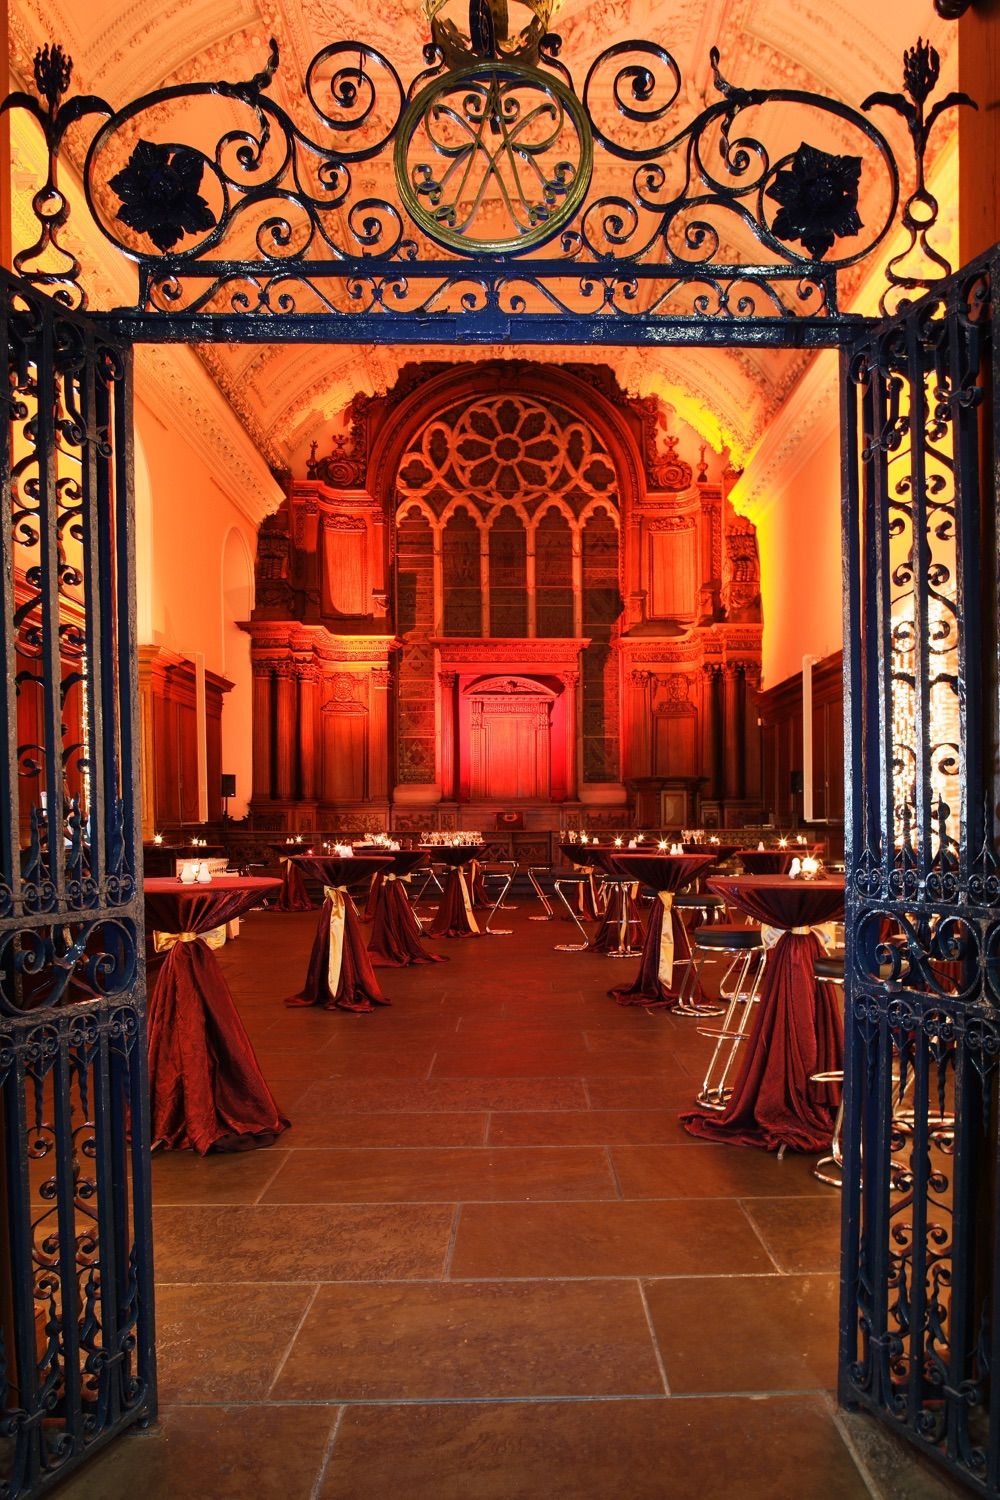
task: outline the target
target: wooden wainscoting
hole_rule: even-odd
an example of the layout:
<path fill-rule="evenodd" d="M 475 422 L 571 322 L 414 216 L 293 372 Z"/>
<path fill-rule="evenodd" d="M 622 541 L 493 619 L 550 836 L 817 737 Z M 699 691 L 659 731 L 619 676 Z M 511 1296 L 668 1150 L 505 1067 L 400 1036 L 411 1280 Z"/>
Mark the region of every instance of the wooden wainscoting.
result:
<path fill-rule="evenodd" d="M 803 821 L 803 679 L 800 673 L 759 694 L 758 703 L 762 740 L 763 802 L 766 817 L 783 827 Z M 842 653 L 838 652 L 813 664 L 812 673 L 813 776 L 813 820 L 842 823 L 844 810 L 843 709 Z"/>

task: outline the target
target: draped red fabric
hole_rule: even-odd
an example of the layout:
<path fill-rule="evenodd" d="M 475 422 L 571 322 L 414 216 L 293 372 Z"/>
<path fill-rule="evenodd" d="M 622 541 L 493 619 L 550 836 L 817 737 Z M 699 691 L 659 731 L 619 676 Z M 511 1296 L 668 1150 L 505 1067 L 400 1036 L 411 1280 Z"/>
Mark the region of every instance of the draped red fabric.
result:
<path fill-rule="evenodd" d="M 690 958 L 691 948 L 688 932 L 678 915 L 671 911 L 669 919 L 673 922 L 674 940 L 674 972 L 672 985 L 668 987 L 659 977 L 660 946 L 663 924 L 667 914 L 658 898 L 650 914 L 638 972 L 632 984 L 611 989 L 607 993 L 621 1005 L 641 1004 L 648 1006 L 662 1005 L 671 1008 L 676 1005 L 679 998 L 680 983 L 686 971 L 686 965 Z"/>
<path fill-rule="evenodd" d="M 786 933 L 769 955 L 758 1008 L 758 1018 L 749 1040 L 744 1044 L 745 1058 L 726 1109 L 717 1115 L 698 1110 L 680 1116 L 687 1132 L 708 1140 L 756 1146 L 776 1152 L 782 1145 L 801 1152 L 821 1152 L 830 1146 L 836 1109 L 829 1086 L 810 1084 L 810 1074 L 841 1068 L 843 1051 L 843 1026 L 833 986 L 815 982 L 812 965 L 823 949 L 816 935 Z"/>
<path fill-rule="evenodd" d="M 679 998 L 680 988 L 691 953 L 689 933 L 678 913 L 671 911 L 674 942 L 674 976 L 669 987 L 659 979 L 660 946 L 663 924 L 667 914 L 661 901 L 657 898 L 649 918 L 638 974 L 630 985 L 616 987 L 607 992 L 622 1005 L 634 1004 L 674 1006 Z M 676 892 L 692 882 L 699 873 L 716 862 L 716 854 L 697 854 L 673 856 L 665 854 L 639 854 L 628 852 L 615 854 L 615 863 L 621 874 L 639 880 L 651 890 Z"/>
<path fill-rule="evenodd" d="M 374 966 L 400 966 L 447 961 L 446 957 L 428 952 L 423 945 L 420 931 L 403 887 L 398 880 L 384 882 L 384 877 L 377 876 L 380 886 L 368 948 Z"/>
<path fill-rule="evenodd" d="M 158 974 L 149 1003 L 149 1048 L 151 1095 L 151 1139 L 173 1149 L 191 1148 L 203 1155 L 211 1151 L 234 1151 L 270 1145 L 290 1122 L 280 1111 L 263 1076 L 226 981 L 211 950 L 201 941 L 175 944 Z"/>
<path fill-rule="evenodd" d="M 384 871 L 378 869 L 372 876 L 363 915 L 365 921 L 370 923 L 374 920 L 384 879 Z"/>
<path fill-rule="evenodd" d="M 814 962 L 824 951 L 816 934 L 785 931 L 768 955 L 754 1026 L 744 1047 L 743 1062 L 726 1109 L 715 1115 L 696 1110 L 680 1116 L 687 1131 L 704 1139 L 779 1149 L 782 1145 L 802 1152 L 819 1152 L 830 1146 L 836 1107 L 831 1086 L 810 1083 L 810 1074 L 838 1070 L 843 1064 L 843 1026 L 835 987 L 815 981 Z M 731 879 L 717 876 L 708 886 L 758 920 L 786 928 L 819 924 L 839 917 L 843 911 L 843 880 L 794 881 L 772 875 Z"/>
<path fill-rule="evenodd" d="M 290 859 L 282 865 L 282 886 L 277 905 L 279 910 L 300 912 L 314 910 L 314 904 L 307 891 L 301 870 Z"/>
<path fill-rule="evenodd" d="M 486 885 L 481 865 L 478 860 L 473 863 L 472 874 L 472 879 L 468 881 L 473 907 L 477 909 L 489 909 L 493 903 Z"/>
<path fill-rule="evenodd" d="M 192 1148 L 199 1152 L 239 1150 L 269 1145 L 290 1123 L 280 1112 L 258 1066 L 255 1054 L 217 959 L 202 941 L 175 942 L 159 971 L 149 1001 L 149 1049 L 152 1140 L 173 1148 Z M 245 913 L 265 895 L 277 892 L 279 882 L 272 879 L 216 877 L 210 884 L 183 886 L 174 878 L 151 879 L 144 882 L 146 922 L 153 930 L 170 933 L 205 933 Z"/>
<path fill-rule="evenodd" d="M 708 887 L 757 921 L 787 929 L 799 926 L 813 926 L 842 918 L 844 906 L 844 877 L 828 877 L 807 881 L 769 875 L 739 877 L 713 876 L 708 881 Z"/>
<path fill-rule="evenodd" d="M 784 850 L 776 849 L 759 850 L 755 849 L 741 849 L 737 851 L 737 857 L 747 872 L 754 875 L 787 874 L 795 857 L 807 852 L 801 848 L 789 848 Z"/>
<path fill-rule="evenodd" d="M 454 865 L 449 870 L 445 878 L 443 894 L 430 929 L 430 935 L 455 938 L 482 936 L 481 932 L 476 932 L 470 927 L 460 883 L 460 869 Z"/>
<path fill-rule="evenodd" d="M 330 920 L 333 907 L 329 897 L 323 904 L 310 956 L 306 978 L 302 989 L 295 995 L 286 999 L 285 1004 L 290 1007 L 321 1006 L 329 1010 L 340 1009 L 361 1013 L 373 1012 L 376 1005 L 390 1005 L 379 984 L 366 948 L 358 914 L 351 895 L 345 893 L 345 918 L 341 970 L 335 993 L 331 993 L 328 977 L 330 950 Z"/>
<path fill-rule="evenodd" d="M 606 953 L 618 949 L 620 942 L 623 901 L 625 906 L 628 925 L 626 930 L 629 945 L 634 948 L 644 941 L 645 925 L 642 911 L 629 886 L 609 887 L 608 903 L 596 932 L 589 945 L 590 951 Z"/>

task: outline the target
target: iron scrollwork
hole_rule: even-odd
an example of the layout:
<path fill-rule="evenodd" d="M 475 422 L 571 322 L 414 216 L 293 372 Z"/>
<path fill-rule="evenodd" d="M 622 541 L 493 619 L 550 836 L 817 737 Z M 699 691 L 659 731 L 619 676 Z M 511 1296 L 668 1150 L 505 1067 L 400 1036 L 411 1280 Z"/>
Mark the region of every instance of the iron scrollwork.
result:
<path fill-rule="evenodd" d="M 906 96 L 873 95 L 860 110 L 801 89 L 744 89 L 727 80 L 712 49 L 714 97 L 692 120 L 679 119 L 681 71 L 667 48 L 649 41 L 615 43 L 594 60 L 579 92 L 538 0 L 522 33 L 500 34 L 501 11 L 482 0 L 465 35 L 435 13 L 425 67 L 406 87 L 389 59 L 365 43 L 335 42 L 320 51 L 306 72 L 304 109 L 294 118 L 272 95 L 280 55 L 273 40 L 263 69 L 247 81 L 183 84 L 156 90 L 117 110 L 98 98 L 63 101 L 72 65 L 54 48 L 39 73 L 48 109 L 20 94 L 7 101 L 48 119 L 51 194 L 66 119 L 104 115 L 85 155 L 84 183 L 89 212 L 112 243 L 139 266 L 138 312 L 147 318 L 250 315 L 343 321 L 385 316 L 419 325 L 602 319 L 651 328 L 668 319 L 838 322 L 837 277 L 881 245 L 895 220 L 901 179 L 888 142 L 867 111 L 877 103 L 909 111 L 918 182 L 905 207 L 924 249 L 930 222 L 922 162 L 933 121 L 963 96 L 951 95 L 923 112 L 935 80 L 932 51 L 915 49 L 904 68 Z M 770 120 L 780 120 L 783 140 L 800 116 L 803 130 L 797 149 L 769 148 Z M 65 295 L 79 298 L 79 267 L 62 267 Z M 57 245 L 62 208 L 44 232 Z M 213 99 L 223 105 L 212 130 Z"/>
<path fill-rule="evenodd" d="M 1000 879 L 994 775 L 997 717 L 985 663 L 995 656 L 998 629 L 995 543 L 982 547 L 984 477 L 978 472 L 982 444 L 998 442 L 998 413 L 989 378 L 996 347 L 996 258 L 992 252 L 910 305 L 904 299 L 914 288 L 901 279 L 896 313 L 858 342 L 851 371 L 844 513 L 851 623 L 845 639 L 849 755 L 856 774 L 848 798 L 848 1005 L 846 1019 L 846 1255 L 842 1311 L 841 1400 L 873 1410 L 984 1494 L 997 1495 L 1000 1453 L 995 1390 L 1000 1333 L 994 1290 L 998 1255 L 995 1212 L 996 1112 L 1000 1089 Z M 919 98 L 938 66 L 926 48 L 913 58 L 911 130 L 930 130 Z"/>
<path fill-rule="evenodd" d="M 4 1180 L 4 1296 L 0 1306 L 0 1500 L 34 1494 L 71 1470 L 97 1441 L 154 1410 L 143 967 L 136 786 L 134 623 L 128 454 L 130 359 L 91 323 L 28 285 L 0 273 L 0 322 L 4 333 L 5 377 L 0 386 L 0 472 L 4 479 L 0 534 L 0 609 L 7 658 L 0 710 L 8 753 L 0 767 L 0 1059 L 0 1176 Z"/>

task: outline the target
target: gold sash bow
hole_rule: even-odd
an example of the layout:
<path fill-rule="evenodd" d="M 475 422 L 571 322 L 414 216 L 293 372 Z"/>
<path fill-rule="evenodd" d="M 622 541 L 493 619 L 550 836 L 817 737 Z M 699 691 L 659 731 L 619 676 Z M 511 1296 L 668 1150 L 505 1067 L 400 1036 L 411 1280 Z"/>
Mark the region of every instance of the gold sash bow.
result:
<path fill-rule="evenodd" d="M 179 943 L 190 943 L 201 940 L 211 949 L 221 948 L 226 942 L 226 928 L 225 924 L 202 933 L 187 931 L 176 933 L 153 930 L 154 949 L 155 953 L 166 953 Z"/>
<path fill-rule="evenodd" d="M 807 935 L 813 932 L 827 951 L 830 947 L 833 939 L 832 923 L 797 926 L 790 929 L 761 924 L 761 934 L 764 947 L 769 950 L 788 932 L 797 935 Z"/>
<path fill-rule="evenodd" d="M 671 890 L 657 892 L 663 908 L 663 913 L 659 948 L 658 979 L 669 989 L 672 983 L 675 950 L 672 913 L 674 894 Z"/>
<path fill-rule="evenodd" d="M 331 903 L 329 930 L 330 941 L 327 976 L 328 986 L 331 996 L 336 996 L 342 968 L 347 902 L 351 898 L 347 895 L 348 887 L 344 886 L 323 886 L 324 898 Z"/>
<path fill-rule="evenodd" d="M 464 907 L 470 931 L 478 935 L 480 931 L 475 916 L 468 886 L 463 872 L 460 867 L 455 867 Z"/>

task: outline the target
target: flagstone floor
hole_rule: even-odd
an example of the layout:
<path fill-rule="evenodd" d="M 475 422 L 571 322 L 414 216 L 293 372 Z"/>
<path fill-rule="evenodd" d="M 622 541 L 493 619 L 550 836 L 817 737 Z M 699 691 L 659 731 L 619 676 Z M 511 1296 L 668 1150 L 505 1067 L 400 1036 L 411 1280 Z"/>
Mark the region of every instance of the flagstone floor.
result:
<path fill-rule="evenodd" d="M 155 1430 L 125 1437 L 58 1492 L 71 1500 L 487 1500 L 707 1500 L 722 1495 L 740 1500 L 940 1500 L 954 1492 L 867 1419 L 835 1410 L 839 1195 L 812 1177 L 810 1160 L 692 1141 L 676 1118 L 691 1103 L 711 1045 L 691 1020 L 616 1005 L 605 993 L 634 963 L 553 951 L 567 929 L 526 920 L 538 908 L 524 898 L 510 918 L 514 936 L 439 943 L 450 963 L 381 973 L 393 1006 L 368 1016 L 283 1008 L 304 972 L 315 915 L 255 913 L 220 956 L 269 1080 L 293 1126 L 272 1149 L 233 1156 L 160 1155 L 153 1162 L 161 1419 Z"/>

